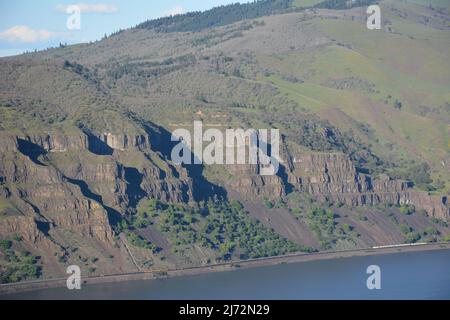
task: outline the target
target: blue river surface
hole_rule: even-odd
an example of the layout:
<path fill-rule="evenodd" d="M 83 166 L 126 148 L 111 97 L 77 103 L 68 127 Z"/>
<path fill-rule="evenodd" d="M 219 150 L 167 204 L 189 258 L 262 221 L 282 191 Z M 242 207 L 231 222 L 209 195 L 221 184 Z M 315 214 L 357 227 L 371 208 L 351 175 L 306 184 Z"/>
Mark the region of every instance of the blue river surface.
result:
<path fill-rule="evenodd" d="M 0 296 L 0 299 L 141 299 L 162 300 L 166 299 L 189 300 L 205 299 L 210 300 L 250 299 L 260 300 L 335 299 L 450 299 L 450 250 L 437 250 L 433 251 L 423 251 L 312 261 L 253 268 L 246 268 L 230 271 L 154 280 L 136 281 L 83 286 L 81 290 L 69 290 L 65 288 L 48 289 L 5 296 Z M 378 265 L 381 270 L 381 290 L 369 290 L 366 283 L 369 276 L 366 272 L 369 265 Z"/>

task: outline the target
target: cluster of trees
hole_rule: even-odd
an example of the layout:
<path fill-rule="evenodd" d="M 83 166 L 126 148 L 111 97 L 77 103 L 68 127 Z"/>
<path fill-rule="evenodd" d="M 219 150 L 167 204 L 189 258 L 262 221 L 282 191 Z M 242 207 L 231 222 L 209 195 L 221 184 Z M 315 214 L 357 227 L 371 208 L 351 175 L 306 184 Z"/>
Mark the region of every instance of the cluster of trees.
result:
<path fill-rule="evenodd" d="M 155 253 L 158 252 L 159 248 L 141 236 L 133 232 L 128 232 L 127 235 L 127 240 L 134 246 L 146 249 L 151 250 Z"/>
<path fill-rule="evenodd" d="M 193 225 L 197 220 L 196 216 L 199 216 L 199 213 L 190 208 L 180 205 L 168 204 L 158 219 L 157 224 L 158 229 L 162 232 L 168 234 L 169 240 L 176 246 L 193 244 L 197 242 L 199 237 L 197 231 L 193 227 Z"/>
<path fill-rule="evenodd" d="M 438 225 L 443 227 L 448 228 L 448 223 L 445 221 L 441 219 L 433 217 L 432 216 L 430 220 L 434 223 Z"/>
<path fill-rule="evenodd" d="M 199 219 L 200 213 L 191 208 L 186 205 L 181 204 L 163 203 L 155 199 L 151 199 L 140 204 L 137 214 L 120 224 L 126 224 L 125 229 L 131 230 L 136 229 L 143 229 L 150 225 L 155 225 L 158 230 L 166 234 L 173 245 L 177 246 L 184 245 L 193 244 L 198 241 L 198 235 L 196 230 L 194 230 L 193 226 Z M 140 244 L 144 243 L 139 240 Z"/>
<path fill-rule="evenodd" d="M 410 164 L 405 168 L 392 168 L 395 170 L 391 170 L 390 176 L 397 179 L 401 179 L 413 182 L 415 186 L 422 190 L 433 191 L 437 188 L 432 185 L 433 181 L 430 175 L 430 167 L 427 163 L 423 162 L 421 163 L 416 163 Z"/>
<path fill-rule="evenodd" d="M 257 0 L 247 3 L 236 3 L 228 5 L 216 7 L 210 10 L 202 12 L 193 12 L 151 20 L 145 22 L 137 26 L 137 28 L 155 30 L 159 32 L 194 32 L 203 30 L 208 28 L 227 25 L 244 20 L 257 18 L 291 10 L 297 10 L 293 6 L 293 0 Z M 351 7 L 366 6 L 377 2 L 373 0 L 356 0 L 352 1 L 344 0 L 326 0 L 314 6 L 319 8 L 340 9 L 347 9 Z"/>
<path fill-rule="evenodd" d="M 282 79 L 291 83 L 304 83 L 304 81 L 296 77 L 295 76 L 282 74 L 281 77 Z"/>
<path fill-rule="evenodd" d="M 350 1 L 346 0 L 325 0 L 314 7 L 320 8 L 335 9 L 348 9 L 354 7 L 368 6 L 377 2 L 376 0 L 354 0 Z"/>
<path fill-rule="evenodd" d="M 11 248 L 12 244 L 12 241 L 6 239 L 2 239 L 1 241 L 0 239 L 0 250 L 5 251 Z"/>
<path fill-rule="evenodd" d="M 151 218 L 157 215 L 157 210 L 159 210 L 159 202 L 156 200 L 148 200 L 145 204 L 138 208 L 138 210 L 136 214 L 132 216 L 122 218 L 114 227 L 116 234 L 123 232 L 125 232 L 128 241 L 134 246 L 142 248 L 151 250 L 155 253 L 159 252 L 161 249 L 135 232 L 136 230 L 143 229 L 152 224 Z"/>
<path fill-rule="evenodd" d="M 416 232 L 415 232 L 413 228 L 406 224 L 400 224 L 399 226 L 401 231 L 403 234 L 407 243 L 414 243 L 420 240 L 421 238 L 421 237 L 420 233 Z"/>
<path fill-rule="evenodd" d="M 411 214 L 415 213 L 415 207 L 412 205 L 403 205 L 399 207 L 399 212 L 404 215 L 411 215 Z"/>
<path fill-rule="evenodd" d="M 2 239 L 4 240 L 0 240 L 0 254 L 6 262 L 1 271 L 0 276 L 0 283 L 9 283 L 38 278 L 41 274 L 41 268 L 38 264 L 38 258 L 32 255 L 26 251 L 20 252 L 16 252 L 12 246 L 14 241 Z"/>
<path fill-rule="evenodd" d="M 132 73 L 135 72 L 139 65 L 135 64 L 118 64 L 108 69 L 107 74 L 109 77 L 115 80 L 121 79 L 124 76 Z"/>
<path fill-rule="evenodd" d="M 265 197 L 262 200 L 264 205 L 265 205 L 266 208 L 270 209 L 274 208 L 274 204 L 273 201 L 271 201 Z"/>
<path fill-rule="evenodd" d="M 312 208 L 308 211 L 307 218 L 308 224 L 310 228 L 315 234 L 319 241 L 325 241 L 325 235 L 330 235 L 334 234 L 336 228 L 335 215 L 331 210 L 326 210 L 322 208 L 314 207 L 316 208 Z M 330 249 L 329 245 L 324 242 L 322 247 L 326 247 L 323 249 Z"/>
<path fill-rule="evenodd" d="M 198 38 L 194 39 L 192 43 L 193 46 L 208 45 L 212 45 L 219 41 L 224 41 L 242 37 L 243 35 L 243 31 L 249 30 L 256 26 L 261 26 L 261 24 L 256 21 L 251 23 L 242 23 L 240 26 L 232 28 L 231 30 L 226 30 L 222 32 L 210 32 L 203 36 Z"/>
<path fill-rule="evenodd" d="M 237 201 L 231 200 L 230 202 L 220 201 L 212 201 L 208 202 L 206 207 L 208 214 L 201 230 L 201 237 L 202 245 L 218 250 L 224 260 L 230 259 L 234 253 L 239 254 L 239 259 L 246 259 L 282 255 L 291 252 L 298 251 L 311 252 L 315 250 L 308 247 L 301 246 L 281 237 L 272 230 L 268 229 L 258 221 L 250 218 L 247 213 Z"/>
<path fill-rule="evenodd" d="M 289 207 L 285 200 L 282 198 L 280 198 L 276 200 L 271 200 L 265 197 L 263 197 L 262 201 L 265 206 L 269 209 L 278 208 L 284 208 L 288 209 Z"/>
<path fill-rule="evenodd" d="M 428 164 L 424 162 L 419 164 L 415 165 L 408 170 L 407 178 L 415 183 L 418 187 L 431 191 L 433 190 L 433 188 L 430 184 L 434 181 L 431 179 L 430 172 L 430 168 Z"/>
<path fill-rule="evenodd" d="M 399 225 L 400 229 L 405 238 L 406 243 L 415 243 L 421 241 L 433 242 L 437 241 L 437 237 L 440 233 L 437 229 L 431 226 L 426 227 L 420 231 L 416 231 L 410 226 L 404 223 L 403 223 Z"/>
<path fill-rule="evenodd" d="M 165 234 L 174 247 L 174 253 L 178 252 L 178 247 L 195 244 L 212 249 L 218 252 L 221 260 L 230 260 L 233 256 L 243 259 L 273 256 L 296 251 L 312 252 L 314 249 L 298 245 L 280 236 L 273 231 L 267 228 L 258 221 L 251 218 L 239 202 L 232 200 L 228 201 L 222 200 L 212 200 L 201 203 L 194 207 L 183 204 L 162 203 L 151 199 L 151 202 L 142 204 L 138 211 L 137 217 L 132 224 L 137 227 L 147 225 L 141 222 L 146 219 L 155 225 L 161 232 Z"/>
<path fill-rule="evenodd" d="M 78 63 L 65 60 L 63 64 L 63 68 L 67 70 L 70 70 L 76 73 L 81 76 L 86 80 L 97 87 L 100 86 L 100 82 L 97 76 L 97 71 L 95 70 L 93 71 L 86 67 Z"/>
<path fill-rule="evenodd" d="M 191 31 L 193 32 L 200 31 L 207 28 L 231 24 L 241 20 L 252 19 L 273 14 L 287 9 L 291 7 L 293 0 L 260 0 L 252 2 L 240 4 L 236 3 L 224 6 L 220 6 L 204 12 L 193 12 L 185 14 L 166 17 L 147 21 L 137 26 L 138 28 L 155 30 L 159 32 L 186 32 Z"/>
<path fill-rule="evenodd" d="M 333 245 L 337 242 L 338 239 L 349 239 L 352 235 L 352 231 L 355 229 L 350 224 L 344 223 L 341 228 L 338 227 L 338 223 L 336 221 L 337 215 L 332 211 L 317 207 L 313 207 L 307 212 L 306 218 L 308 225 L 310 229 L 315 235 L 317 239 L 320 243 L 321 249 L 326 250 L 332 249 Z"/>
<path fill-rule="evenodd" d="M 114 64 L 108 69 L 107 74 L 111 79 L 115 80 L 119 80 L 125 76 L 130 75 L 143 78 L 155 77 L 171 71 L 176 70 L 175 66 L 178 65 L 179 66 L 191 64 L 196 62 L 196 56 L 189 54 L 188 55 L 184 55 L 174 58 L 168 58 L 161 61 L 142 62 L 136 63 L 120 63 Z M 172 66 L 172 68 L 168 69 L 166 68 Z"/>

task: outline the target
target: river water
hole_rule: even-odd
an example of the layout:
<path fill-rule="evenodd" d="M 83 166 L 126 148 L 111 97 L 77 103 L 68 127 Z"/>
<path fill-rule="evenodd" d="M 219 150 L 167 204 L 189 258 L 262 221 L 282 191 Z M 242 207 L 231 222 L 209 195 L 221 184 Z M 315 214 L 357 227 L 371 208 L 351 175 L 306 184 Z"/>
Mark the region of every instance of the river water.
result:
<path fill-rule="evenodd" d="M 156 280 L 136 281 L 96 285 L 84 285 L 80 291 L 70 291 L 64 288 L 48 289 L 0 297 L 0 299 L 192 299 L 264 299 L 431 299 L 450 299 L 450 250 L 414 252 L 323 260 L 245 269 L 227 272 L 222 272 Z M 381 289 L 368 290 L 366 282 L 369 276 L 366 272 L 369 265 L 378 265 L 381 271 Z"/>

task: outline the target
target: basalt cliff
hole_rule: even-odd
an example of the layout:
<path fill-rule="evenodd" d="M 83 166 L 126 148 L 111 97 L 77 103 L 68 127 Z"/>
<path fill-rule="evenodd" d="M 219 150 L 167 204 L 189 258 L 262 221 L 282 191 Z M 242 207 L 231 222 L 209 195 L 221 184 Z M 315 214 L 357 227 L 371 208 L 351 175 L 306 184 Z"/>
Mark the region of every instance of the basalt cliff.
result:
<path fill-rule="evenodd" d="M 348 4 L 336 8 L 329 0 L 314 8 L 302 7 L 292 1 L 259 1 L 240 8 L 246 13 L 237 17 L 233 6 L 219 9 L 221 17 L 205 25 L 202 19 L 216 15 L 217 11 L 150 21 L 92 43 L 55 48 L 0 60 L 0 282 L 12 282 L 64 276 L 67 265 L 80 265 L 85 276 L 148 270 L 163 270 L 304 251 L 339 250 L 390 244 L 447 241 L 450 234 L 449 173 L 450 159 L 448 150 L 449 116 L 448 88 L 450 83 L 448 72 L 432 73 L 428 70 L 450 70 L 445 41 L 449 31 L 449 10 L 438 6 L 404 5 L 381 1 L 384 10 L 391 15 L 378 33 L 365 34 L 365 8 Z M 176 129 L 192 130 L 193 121 L 201 121 L 209 128 L 278 128 L 281 134 L 280 168 L 274 176 L 261 175 L 262 164 L 211 165 L 175 164 L 170 155 L 175 144 L 172 133 Z M 421 56 L 434 57 L 427 67 L 414 55 L 407 63 L 394 58 L 399 52 L 376 52 L 362 40 L 370 36 L 387 48 L 402 46 L 404 52 L 421 52 Z M 405 21 L 416 28 L 404 30 Z"/>

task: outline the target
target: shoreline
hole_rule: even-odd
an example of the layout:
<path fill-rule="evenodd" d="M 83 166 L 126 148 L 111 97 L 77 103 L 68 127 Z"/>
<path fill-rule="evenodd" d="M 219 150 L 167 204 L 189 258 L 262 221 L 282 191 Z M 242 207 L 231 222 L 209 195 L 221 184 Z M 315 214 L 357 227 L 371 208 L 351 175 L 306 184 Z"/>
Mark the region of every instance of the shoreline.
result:
<path fill-rule="evenodd" d="M 284 264 L 297 263 L 322 260 L 331 260 L 345 258 L 371 256 L 400 253 L 440 250 L 450 250 L 450 243 L 434 243 L 432 244 L 424 244 L 404 246 L 394 246 L 371 248 L 358 249 L 342 251 L 310 253 L 297 253 L 281 256 L 261 258 L 241 261 L 235 261 L 217 264 L 179 269 L 149 271 L 86 277 L 82 279 L 82 285 L 92 285 L 110 283 L 164 279 L 176 277 L 197 275 L 201 274 L 217 272 L 233 271 L 241 269 L 263 267 Z M 55 279 L 45 279 L 18 283 L 0 284 L 0 297 L 18 293 L 65 287 L 67 278 L 59 278 Z"/>

